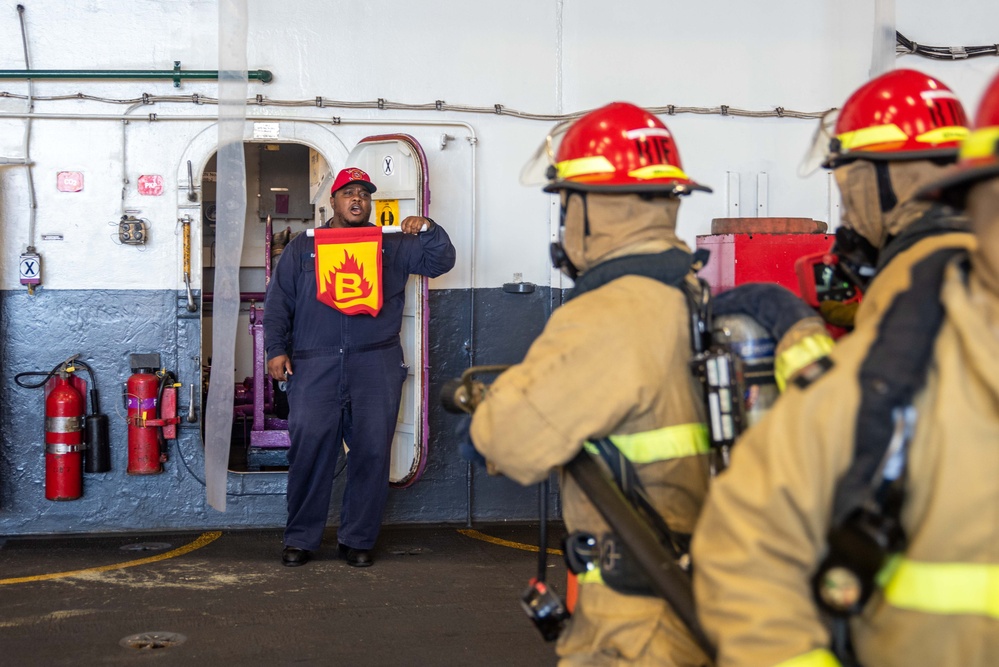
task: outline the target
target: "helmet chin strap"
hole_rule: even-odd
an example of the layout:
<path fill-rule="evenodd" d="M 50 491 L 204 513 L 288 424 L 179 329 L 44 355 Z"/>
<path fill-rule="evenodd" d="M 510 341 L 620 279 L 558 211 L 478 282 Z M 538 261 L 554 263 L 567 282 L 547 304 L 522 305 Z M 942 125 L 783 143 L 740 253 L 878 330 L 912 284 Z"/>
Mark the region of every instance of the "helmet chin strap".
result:
<path fill-rule="evenodd" d="M 578 270 L 565 253 L 563 246 L 558 242 L 552 242 L 550 246 L 550 255 L 553 266 L 561 271 L 572 280 L 576 280 L 578 276 Z"/>
<path fill-rule="evenodd" d="M 896 207 L 898 203 L 898 199 L 891 182 L 888 162 L 882 161 L 876 161 L 874 164 L 876 173 L 879 199 L 882 213 L 886 213 Z"/>
<path fill-rule="evenodd" d="M 561 271 L 574 281 L 578 277 L 579 271 L 570 258 L 566 251 L 561 239 L 550 244 L 550 253 L 553 266 Z M 560 207 L 560 228 L 563 232 L 563 239 L 566 222 L 566 216 L 569 202 L 573 196 L 579 196 L 583 206 L 584 232 L 583 237 L 584 241 L 590 233 L 590 228 L 586 192 L 571 192 L 566 195 L 565 200 Z"/>

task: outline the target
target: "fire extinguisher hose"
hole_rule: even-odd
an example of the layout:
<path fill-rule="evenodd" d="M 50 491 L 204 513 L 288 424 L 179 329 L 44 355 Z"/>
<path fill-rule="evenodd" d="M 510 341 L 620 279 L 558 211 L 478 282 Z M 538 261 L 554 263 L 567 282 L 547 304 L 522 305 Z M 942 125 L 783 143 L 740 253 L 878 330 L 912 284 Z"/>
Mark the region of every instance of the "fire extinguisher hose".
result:
<path fill-rule="evenodd" d="M 100 413 L 98 389 L 93 371 L 86 363 L 78 360 L 78 353 L 55 365 L 49 372 L 31 371 L 17 374 L 14 379 L 17 385 L 29 389 L 43 388 L 48 381 L 62 370 L 70 372 L 76 367 L 84 369 L 88 374 L 90 381 L 89 397 L 90 401 L 90 411 L 85 420 L 85 472 L 105 472 L 110 471 L 109 429 L 107 416 Z M 41 377 L 42 379 L 35 383 L 26 381 L 30 377 Z"/>
<path fill-rule="evenodd" d="M 58 374 L 59 370 L 69 366 L 76 360 L 79 355 L 73 355 L 73 356 L 55 365 L 52 370 L 47 372 L 41 371 L 30 371 L 17 374 L 14 378 L 15 383 L 22 388 L 32 389 L 43 388 L 49 379 Z M 42 377 L 43 379 L 36 383 L 29 383 L 23 379 L 28 377 Z"/>

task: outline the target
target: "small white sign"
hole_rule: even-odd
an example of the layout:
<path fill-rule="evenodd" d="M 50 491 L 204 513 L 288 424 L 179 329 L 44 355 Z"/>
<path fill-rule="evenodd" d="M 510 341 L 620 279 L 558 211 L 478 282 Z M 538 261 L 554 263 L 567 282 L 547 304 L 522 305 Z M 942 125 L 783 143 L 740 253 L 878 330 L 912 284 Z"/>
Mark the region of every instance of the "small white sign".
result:
<path fill-rule="evenodd" d="M 386 176 L 391 176 L 394 172 L 394 163 L 392 155 L 388 155 L 383 158 L 382 164 L 383 170 L 383 174 Z"/>
<path fill-rule="evenodd" d="M 36 281 L 40 280 L 40 263 L 37 255 L 21 255 L 19 270 L 21 280 Z"/>
<path fill-rule="evenodd" d="M 253 126 L 253 139 L 276 139 L 280 138 L 280 124 L 276 122 L 255 122 Z"/>

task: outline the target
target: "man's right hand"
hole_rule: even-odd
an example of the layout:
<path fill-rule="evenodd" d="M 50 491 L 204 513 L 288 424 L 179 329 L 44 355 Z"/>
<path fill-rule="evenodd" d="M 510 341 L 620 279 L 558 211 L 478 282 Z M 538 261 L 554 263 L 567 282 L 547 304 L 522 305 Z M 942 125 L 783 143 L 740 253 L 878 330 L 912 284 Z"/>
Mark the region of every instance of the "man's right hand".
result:
<path fill-rule="evenodd" d="M 279 381 L 286 381 L 290 375 L 294 375 L 290 359 L 287 355 L 279 355 L 267 361 L 267 366 L 268 372 L 273 379 Z"/>

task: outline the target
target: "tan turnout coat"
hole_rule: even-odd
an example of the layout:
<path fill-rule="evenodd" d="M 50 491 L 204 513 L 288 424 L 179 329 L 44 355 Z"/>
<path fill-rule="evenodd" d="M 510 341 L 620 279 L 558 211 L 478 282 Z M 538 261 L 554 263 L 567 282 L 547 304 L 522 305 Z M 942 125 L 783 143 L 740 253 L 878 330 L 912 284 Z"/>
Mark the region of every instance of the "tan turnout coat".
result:
<path fill-rule="evenodd" d="M 833 350 L 834 368 L 805 389 L 789 388 L 773 410 L 736 445 L 731 468 L 715 481 L 694 538 L 695 586 L 699 614 L 706 632 L 719 646 L 718 666 L 770 667 L 828 648 L 831 642 L 811 596 L 810 578 L 824 556 L 835 484 L 851 463 L 859 395 L 857 371 L 876 335 L 876 320 L 864 323 Z M 914 402 L 919 418 L 911 446 L 908 492 L 902 518 L 909 540 L 906 559 L 933 564 L 949 563 L 999 566 L 999 375 L 999 302 L 972 277 L 970 281 L 952 264 L 942 291 L 947 316 L 937 340 L 927 383 Z M 999 619 L 994 615 L 928 613 L 891 605 L 879 591 L 851 624 L 860 661 L 867 666 L 955 665 L 974 667 L 999 664 Z"/>

